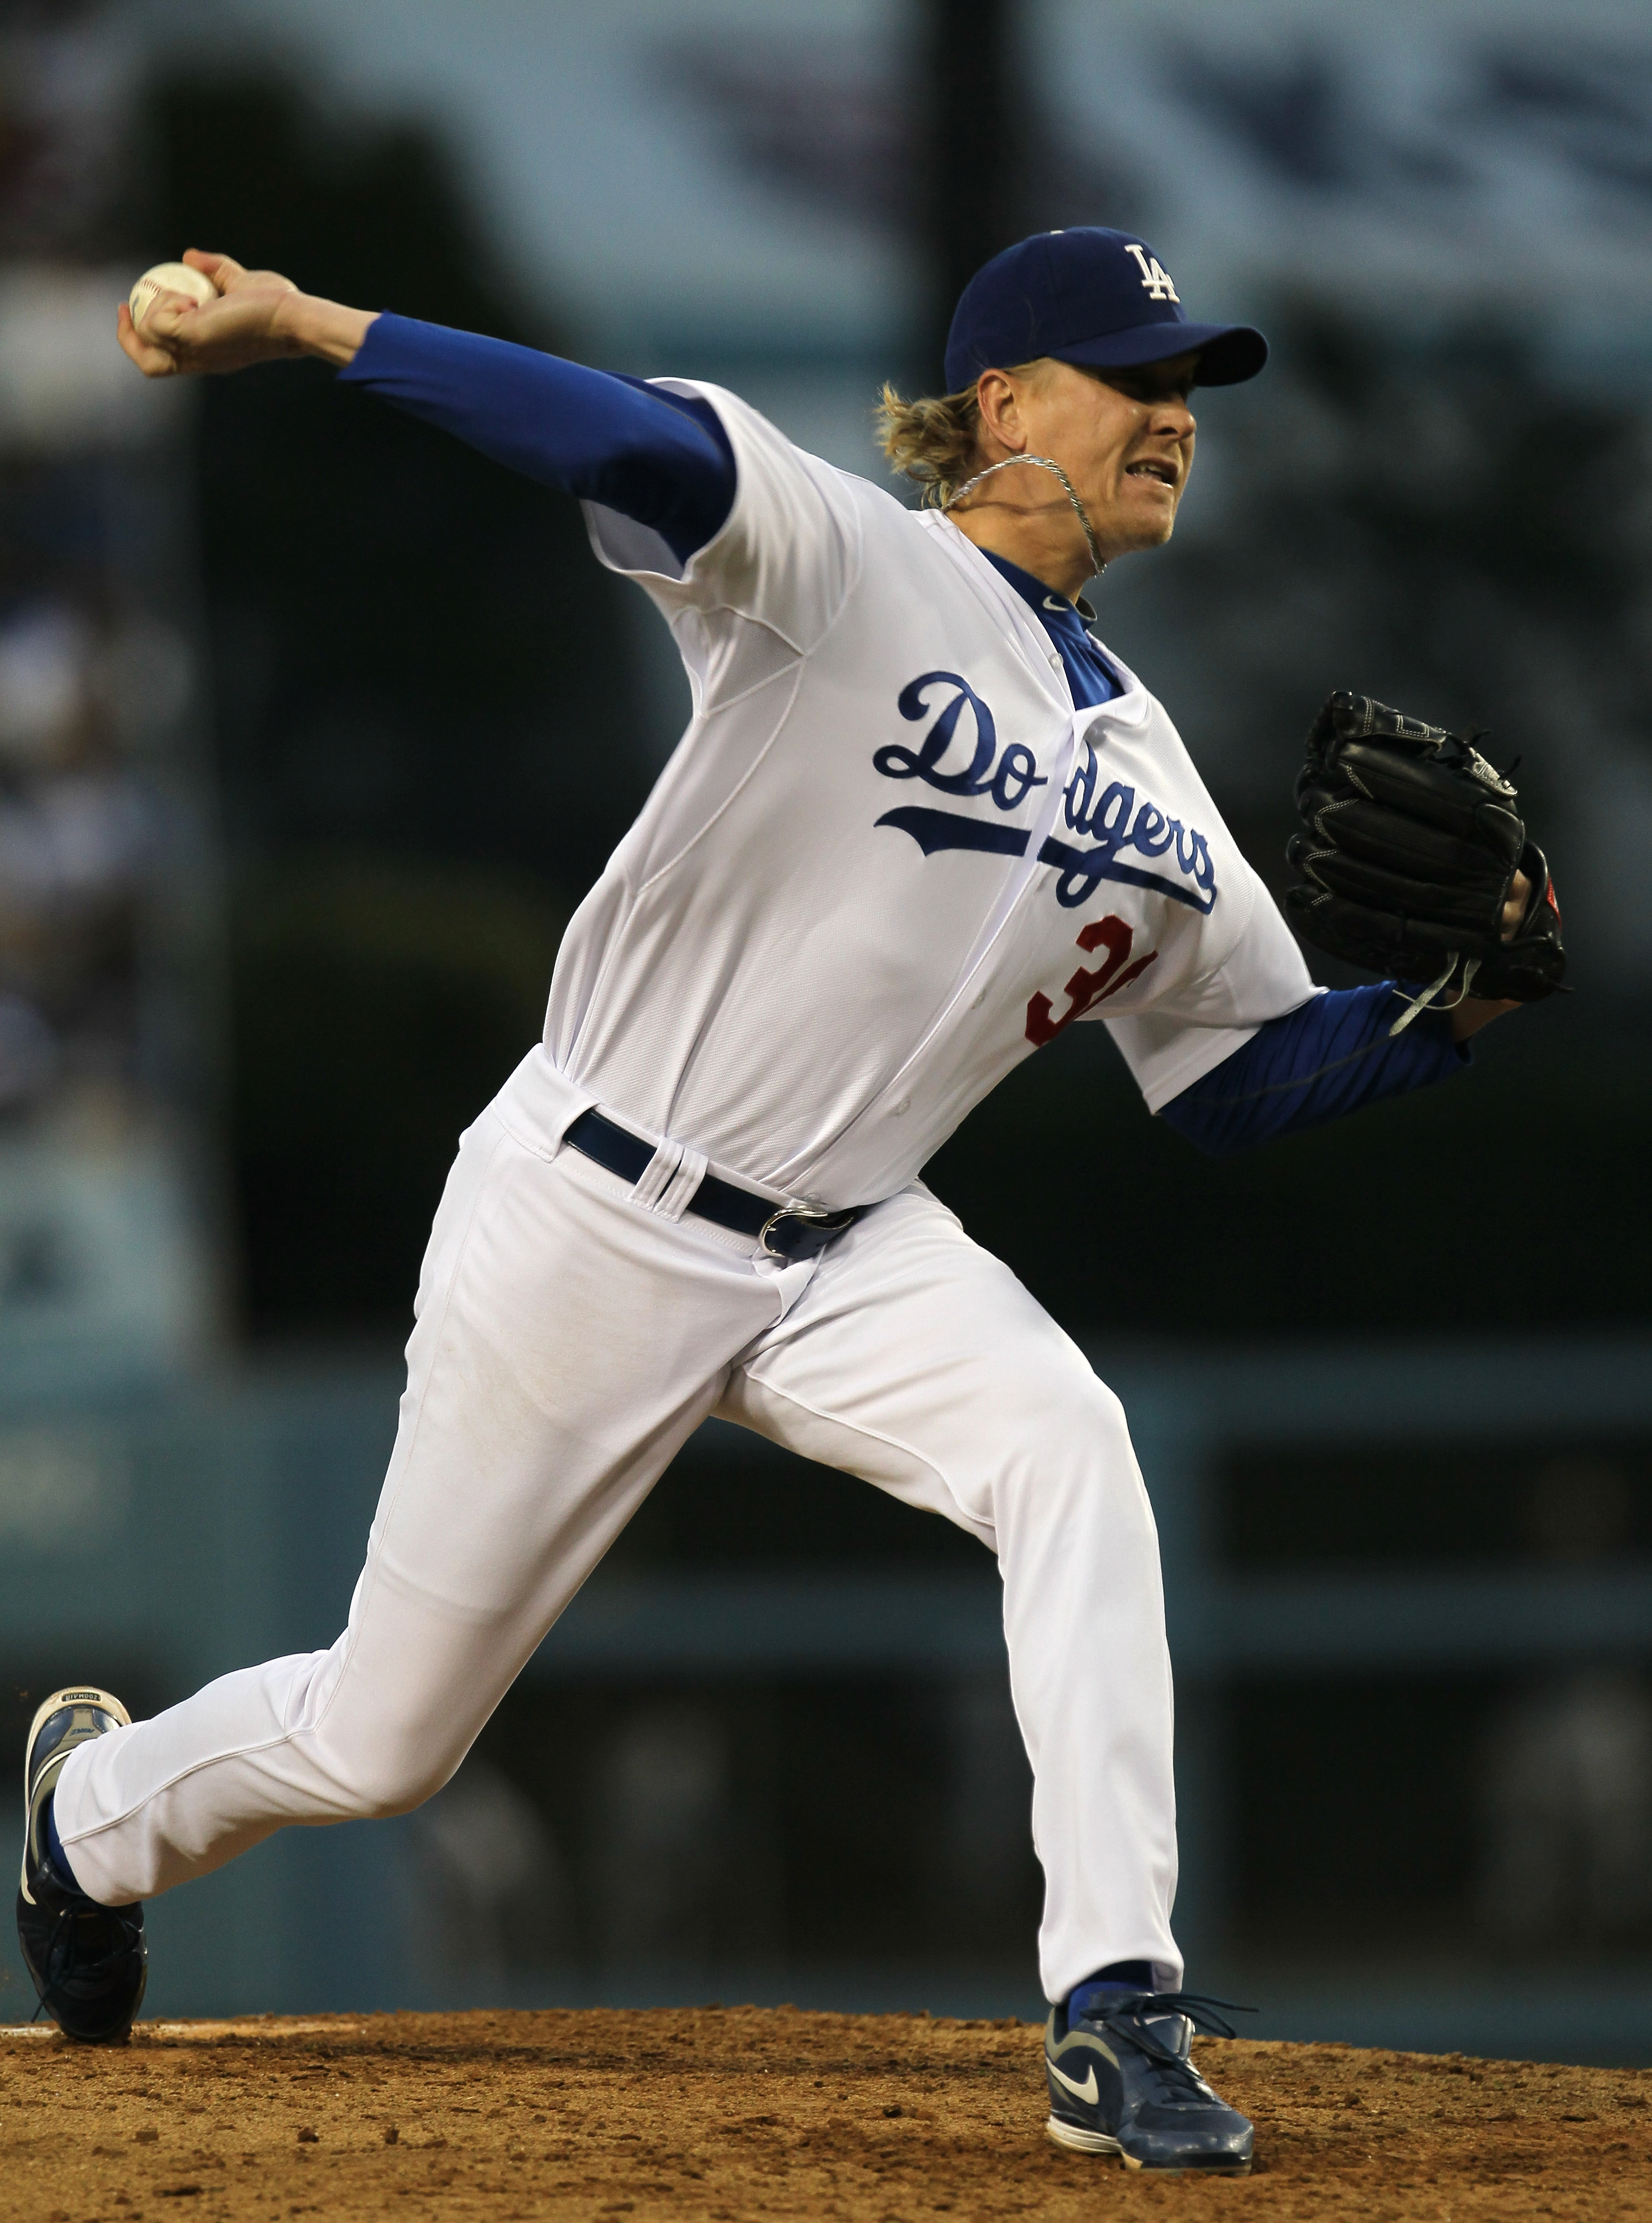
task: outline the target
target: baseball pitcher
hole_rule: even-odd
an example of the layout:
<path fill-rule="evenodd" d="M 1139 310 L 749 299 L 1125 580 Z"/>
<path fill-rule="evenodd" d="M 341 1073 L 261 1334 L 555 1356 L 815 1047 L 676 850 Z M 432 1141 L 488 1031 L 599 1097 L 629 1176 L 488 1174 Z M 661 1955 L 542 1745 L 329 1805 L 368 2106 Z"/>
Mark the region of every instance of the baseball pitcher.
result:
<path fill-rule="evenodd" d="M 1350 696 L 1327 704 L 1310 744 L 1294 904 L 1309 935 L 1399 975 L 1343 994 L 1316 991 L 1287 923 L 1234 843 L 1165 709 L 1091 630 L 1081 589 L 1113 562 L 1169 541 L 1195 459 L 1194 392 L 1254 377 L 1268 352 L 1255 330 L 1191 321 L 1147 242 L 1089 227 L 1035 236 L 986 264 L 956 305 L 941 398 L 883 397 L 887 452 L 923 492 L 916 507 L 802 452 L 735 394 L 697 381 L 620 378 L 483 337 L 330 304 L 220 255 L 189 254 L 211 298 L 162 293 L 119 343 L 148 376 L 215 373 L 301 354 L 583 503 L 596 559 L 640 585 L 670 625 L 692 684 L 693 717 L 645 808 L 571 921 L 555 965 L 543 1038 L 461 1139 L 421 1269 L 398 1435 L 345 1629 L 331 1648 L 248 1666 L 147 1722 L 91 1687 L 55 1693 L 31 1731 L 19 1929 L 45 2008 L 75 2038 L 123 2036 L 145 1981 L 142 1901 L 221 1865 L 281 1826 L 401 1813 L 436 1792 L 688 1435 L 714 1413 L 957 1523 L 998 1558 L 1014 1705 L 1033 1769 L 1051 2136 L 1138 2169 L 1246 2170 L 1253 2131 L 1197 2073 L 1189 2044 L 1213 2005 L 1186 1991 L 1170 1918 L 1176 1877 L 1171 1688 L 1154 1521 L 1120 1404 L 1066 1333 L 923 1184 L 921 1169 L 975 1103 L 1072 1023 L 1105 1024 L 1155 1112 L 1207 1150 L 1237 1149 L 1456 1073 L 1479 1025 L 1560 979 L 1559 911 L 1510 787 L 1467 742 Z"/>

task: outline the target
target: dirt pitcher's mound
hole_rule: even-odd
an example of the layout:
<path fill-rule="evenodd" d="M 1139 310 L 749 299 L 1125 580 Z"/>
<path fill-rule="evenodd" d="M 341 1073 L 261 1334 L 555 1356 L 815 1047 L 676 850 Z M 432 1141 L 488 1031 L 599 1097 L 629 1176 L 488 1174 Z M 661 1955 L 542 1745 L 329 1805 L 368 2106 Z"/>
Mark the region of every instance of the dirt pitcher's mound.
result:
<path fill-rule="evenodd" d="M 1035 2025 L 741 2009 L 674 2012 L 559 2012 L 142 2025 L 129 2048 L 72 2048 L 48 2031 L 0 2031 L 0 2214 L 41 2223 L 162 2223 L 162 2219 L 415 2216 L 758 2218 L 1083 2217 L 1170 2207 L 1195 2216 L 1414 2218 L 1652 2215 L 1652 2071 L 1605 2071 L 1285 2044 L 1205 2042 L 1197 2056 L 1218 2088 L 1256 2120 L 1258 2169 L 1249 2179 L 1148 2178 L 1056 2150 L 1045 2138 L 1039 2031 Z"/>

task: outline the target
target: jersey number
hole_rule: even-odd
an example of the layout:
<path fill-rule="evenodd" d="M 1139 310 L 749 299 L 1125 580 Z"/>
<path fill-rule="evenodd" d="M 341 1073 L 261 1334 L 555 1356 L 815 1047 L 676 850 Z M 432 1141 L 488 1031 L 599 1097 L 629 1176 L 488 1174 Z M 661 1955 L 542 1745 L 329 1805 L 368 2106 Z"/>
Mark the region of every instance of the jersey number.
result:
<path fill-rule="evenodd" d="M 1095 971 L 1080 967 L 1064 985 L 1069 1007 L 1057 1018 L 1050 998 L 1039 992 L 1027 1004 L 1025 1037 L 1037 1048 L 1045 1045 L 1080 1017 L 1136 979 L 1156 960 L 1157 950 L 1128 963 L 1133 937 L 1132 928 L 1118 917 L 1110 916 L 1086 925 L 1077 936 L 1077 947 L 1088 953 L 1104 947 L 1107 954 L 1105 962 Z"/>

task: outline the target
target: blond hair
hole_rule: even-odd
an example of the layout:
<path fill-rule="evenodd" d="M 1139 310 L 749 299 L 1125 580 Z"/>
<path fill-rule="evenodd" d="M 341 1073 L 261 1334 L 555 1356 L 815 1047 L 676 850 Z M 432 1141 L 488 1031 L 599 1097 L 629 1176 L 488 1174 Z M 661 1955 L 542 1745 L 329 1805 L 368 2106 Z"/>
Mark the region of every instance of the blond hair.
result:
<path fill-rule="evenodd" d="M 906 401 L 886 381 L 875 414 L 880 444 L 892 469 L 913 481 L 920 489 L 920 505 L 944 508 L 980 465 L 980 416 L 976 381 L 966 389 L 940 397 L 922 397 Z M 1036 368 L 1032 362 L 1012 367 L 1012 375 L 1024 375 Z"/>

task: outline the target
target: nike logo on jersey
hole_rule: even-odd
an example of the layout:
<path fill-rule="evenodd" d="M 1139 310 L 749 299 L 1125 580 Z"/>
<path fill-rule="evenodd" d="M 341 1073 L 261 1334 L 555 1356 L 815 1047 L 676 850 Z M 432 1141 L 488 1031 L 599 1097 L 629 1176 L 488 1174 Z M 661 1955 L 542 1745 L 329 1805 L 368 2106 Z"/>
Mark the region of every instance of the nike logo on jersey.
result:
<path fill-rule="evenodd" d="M 1082 759 L 1062 794 L 1065 828 L 1089 842 L 1087 847 L 1050 834 L 1039 847 L 1038 862 L 1057 867 L 1056 899 L 1065 908 L 1087 904 L 1102 879 L 1140 886 L 1208 915 L 1217 897 L 1215 875 L 1207 837 L 1138 795 L 1135 787 L 1114 780 L 1097 797 L 1098 759 L 1087 741 Z M 932 718 L 917 748 L 893 743 L 873 752 L 873 766 L 883 777 L 918 781 L 950 797 L 988 797 L 1000 813 L 1013 814 L 1034 790 L 1048 784 L 1031 751 L 1020 742 L 1000 748 L 989 706 L 959 674 L 934 670 L 914 679 L 897 696 L 897 711 L 910 723 Z M 926 857 L 947 849 L 1023 856 L 1031 837 L 1028 830 L 965 812 L 904 804 L 884 814 L 874 822 L 909 833 Z M 1124 850 L 1175 866 L 1177 876 L 1122 860 Z"/>

